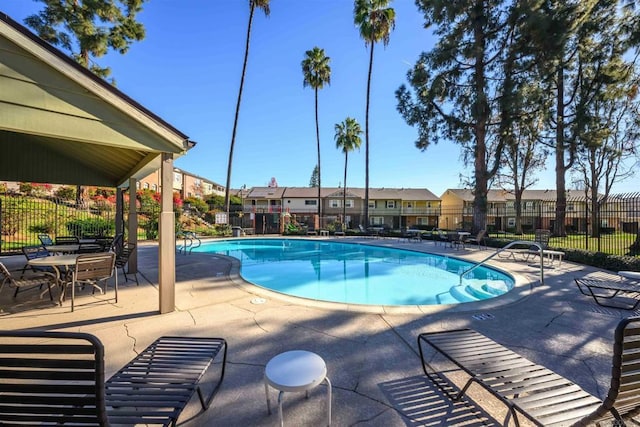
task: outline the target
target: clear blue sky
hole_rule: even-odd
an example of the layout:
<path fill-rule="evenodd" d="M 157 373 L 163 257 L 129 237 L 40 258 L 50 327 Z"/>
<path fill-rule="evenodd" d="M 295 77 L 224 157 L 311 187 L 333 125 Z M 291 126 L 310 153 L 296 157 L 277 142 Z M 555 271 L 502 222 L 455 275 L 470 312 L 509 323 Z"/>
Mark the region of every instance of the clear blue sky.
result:
<path fill-rule="evenodd" d="M 335 148 L 334 125 L 349 116 L 356 118 L 364 130 L 368 51 L 353 22 L 353 0 L 272 0 L 269 18 L 257 10 L 254 18 L 249 58 L 236 140 L 231 186 L 266 186 L 274 176 L 280 186 L 307 186 L 317 161 L 316 150 L 313 89 L 303 87 L 301 64 L 305 51 L 318 45 L 331 59 L 331 84 L 319 92 L 319 112 L 323 187 L 342 185 L 345 155 Z M 134 43 L 125 56 L 112 51 L 98 60 L 100 66 L 110 66 L 119 89 L 170 123 L 199 144 L 176 162 L 176 166 L 224 185 L 236 102 L 241 72 L 249 8 L 247 0 L 149 0 L 139 18 L 146 28 L 146 40 Z M 406 73 L 416 61 L 420 52 L 429 50 L 435 41 L 412 0 L 395 0 L 392 5 L 396 11 L 396 25 L 387 47 L 376 44 L 372 81 L 370 119 L 370 187 L 426 187 L 439 196 L 448 188 L 461 187 L 460 174 L 470 175 L 460 159 L 460 147 L 445 140 L 423 152 L 414 147 L 417 131 L 406 124 L 396 109 L 395 90 L 406 81 Z M 0 10 L 19 22 L 42 8 L 42 3 L 32 0 L 0 0 Z M 362 148 L 349 155 L 347 186 L 365 187 L 365 153 L 363 136 Z M 554 188 L 553 161 L 551 157 L 535 188 Z M 624 182 L 614 188 L 617 192 L 638 191 L 637 179 Z"/>

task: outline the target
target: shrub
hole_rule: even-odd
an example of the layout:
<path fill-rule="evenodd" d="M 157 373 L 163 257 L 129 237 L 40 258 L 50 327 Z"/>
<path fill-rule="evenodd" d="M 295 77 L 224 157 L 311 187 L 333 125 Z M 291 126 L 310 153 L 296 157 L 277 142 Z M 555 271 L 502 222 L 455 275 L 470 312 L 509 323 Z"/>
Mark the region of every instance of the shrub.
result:
<path fill-rule="evenodd" d="M 46 223 L 34 224 L 29 226 L 28 228 L 29 232 L 39 234 L 49 234 L 54 232 L 54 224 L 47 222 Z"/>
<path fill-rule="evenodd" d="M 188 204 L 193 208 L 197 209 L 200 213 L 204 213 L 208 211 L 209 209 L 209 205 L 204 200 L 194 197 L 190 197 L 183 200 L 184 204 Z"/>
<path fill-rule="evenodd" d="M 72 187 L 66 186 L 62 186 L 57 189 L 54 194 L 57 198 L 65 200 L 75 200 L 76 194 L 76 189 Z"/>
<path fill-rule="evenodd" d="M 565 254 L 565 259 L 569 261 L 592 266 L 617 272 L 617 271 L 624 270 L 640 271 L 640 258 L 629 256 L 612 255 L 601 252 L 594 252 L 577 249 L 562 249 Z"/>
<path fill-rule="evenodd" d="M 67 222 L 66 227 L 70 235 L 81 237 L 87 235 L 107 236 L 112 235 L 115 231 L 115 224 L 102 218 L 90 218 L 86 219 L 74 219 Z"/>

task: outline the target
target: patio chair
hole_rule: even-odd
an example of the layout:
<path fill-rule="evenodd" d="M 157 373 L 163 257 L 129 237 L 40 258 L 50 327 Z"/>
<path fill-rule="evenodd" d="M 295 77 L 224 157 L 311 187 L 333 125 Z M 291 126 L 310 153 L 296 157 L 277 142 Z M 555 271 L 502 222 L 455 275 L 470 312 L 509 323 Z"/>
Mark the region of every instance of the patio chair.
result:
<path fill-rule="evenodd" d="M 45 257 L 50 256 L 49 252 L 45 247 L 41 246 L 34 245 L 32 246 L 25 246 L 21 248 L 22 252 L 28 262 L 23 266 L 22 271 L 23 276 L 28 269 L 34 272 L 46 272 L 55 273 L 51 267 L 40 267 L 29 265 L 28 261 L 32 259 Z"/>
<path fill-rule="evenodd" d="M 457 231 L 451 231 L 447 232 L 447 241 L 448 241 L 451 248 L 457 249 L 461 244 L 464 249 L 464 242 L 461 238 L 461 237 Z"/>
<path fill-rule="evenodd" d="M 601 306 L 629 310 L 634 310 L 640 303 L 640 286 L 631 283 L 619 281 L 610 281 L 597 279 L 583 278 L 574 278 L 575 282 L 582 295 L 591 296 L 597 304 Z"/>
<path fill-rule="evenodd" d="M 116 255 L 115 264 L 116 268 L 120 268 L 125 278 L 125 282 L 129 281 L 127 274 L 124 267 L 128 264 L 130 256 L 135 250 L 136 245 L 132 243 L 128 243 L 122 247 L 120 251 Z M 137 285 L 139 285 L 136 272 L 134 272 L 134 277 Z"/>
<path fill-rule="evenodd" d="M 5 284 L 15 287 L 14 299 L 20 290 L 25 289 L 42 288 L 43 285 L 46 285 L 51 300 L 53 301 L 51 286 L 56 284 L 57 282 L 56 276 L 52 273 L 46 272 L 40 272 L 36 274 L 23 275 L 19 279 L 12 275 L 5 265 L 0 262 L 0 278 L 3 280 L 0 284 L 0 293 Z M 42 299 L 42 294 L 40 296 Z"/>
<path fill-rule="evenodd" d="M 553 251 L 549 251 L 548 247 L 550 239 L 550 230 L 536 229 L 534 236 L 534 242 L 540 245 L 541 249 L 536 245 L 532 245 L 527 248 L 511 248 L 498 252 L 498 258 L 511 258 L 515 261 L 521 261 L 528 262 L 531 257 L 538 255 L 544 256 L 548 253 L 560 253 L 564 256 L 564 253 Z"/>
<path fill-rule="evenodd" d="M 0 407 L 0 425 L 40 426 L 84 426 L 137 425 L 176 426 L 183 411 L 190 403 L 200 402 L 202 410 L 197 413 L 190 412 L 182 425 L 208 409 L 221 387 L 225 372 L 227 353 L 227 343 L 223 338 L 162 336 L 149 345 L 105 382 L 105 351 L 103 343 L 95 335 L 79 332 L 20 331 L 0 331 L 0 369 L 2 376 Z"/>
<path fill-rule="evenodd" d="M 38 238 L 44 247 L 45 246 L 49 246 L 54 244 L 53 240 L 51 238 L 48 234 L 38 234 Z"/>
<path fill-rule="evenodd" d="M 97 254 L 87 254 L 79 255 L 76 260 L 75 267 L 72 272 L 72 280 L 64 285 L 71 285 L 71 311 L 74 311 L 75 290 L 76 286 L 92 286 L 94 293 L 96 289 L 102 294 L 106 294 L 107 282 L 114 274 L 115 266 L 115 254 L 109 252 Z M 118 303 L 118 289 L 117 276 L 116 274 L 114 287 L 115 291 L 115 302 Z"/>
<path fill-rule="evenodd" d="M 117 254 L 120 249 L 122 248 L 123 244 L 123 234 L 120 233 L 115 236 L 111 242 L 109 247 L 109 251 Z"/>
<path fill-rule="evenodd" d="M 363 225 L 361 224 L 358 225 L 359 232 L 363 235 L 367 237 L 373 237 L 374 235 L 372 231 L 365 229 Z"/>
<path fill-rule="evenodd" d="M 444 244 L 446 247 L 446 245 L 449 241 L 447 232 L 437 229 L 432 231 L 432 238 L 434 242 L 434 244 L 438 245 L 440 243 Z"/>
<path fill-rule="evenodd" d="M 615 425 L 625 426 L 622 416 L 635 414 L 640 404 L 640 383 L 637 372 L 640 365 L 640 317 L 631 317 L 621 320 L 615 329 L 610 387 L 606 398 L 602 401 L 583 390 L 578 385 L 545 367 L 534 363 L 474 330 L 464 329 L 419 334 L 418 343 L 423 369 L 426 375 L 452 399 L 459 400 L 473 383 L 482 387 L 506 405 L 509 413 L 503 425 L 508 425 L 508 417 L 513 417 L 515 424 L 519 425 L 518 414 L 523 415 L 538 426 L 580 426 L 595 425 L 604 421 L 616 420 Z M 452 395 L 452 388 L 430 364 L 432 357 L 425 352 L 428 345 L 471 376 L 458 394 Z"/>
<path fill-rule="evenodd" d="M 480 230 L 476 236 L 477 237 L 471 237 L 466 240 L 466 243 L 472 243 L 477 245 L 479 250 L 482 246 L 484 241 L 484 246 L 486 249 L 486 243 L 485 238 L 487 231 L 486 229 L 482 229 L 484 230 Z"/>

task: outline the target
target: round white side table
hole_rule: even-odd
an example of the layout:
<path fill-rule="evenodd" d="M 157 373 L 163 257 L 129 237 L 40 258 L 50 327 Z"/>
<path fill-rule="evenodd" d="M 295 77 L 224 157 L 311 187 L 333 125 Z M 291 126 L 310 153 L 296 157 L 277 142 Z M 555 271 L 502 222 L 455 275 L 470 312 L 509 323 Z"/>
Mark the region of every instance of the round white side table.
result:
<path fill-rule="evenodd" d="M 269 393 L 269 385 L 279 391 L 278 400 L 278 409 L 280 426 L 284 426 L 283 422 L 282 399 L 284 392 L 296 392 L 305 391 L 308 398 L 308 391 L 314 388 L 324 381 L 327 383 L 327 400 L 328 404 L 327 415 L 327 425 L 331 426 L 331 411 L 332 389 L 330 379 L 326 376 L 327 371 L 325 362 L 321 357 L 314 353 L 302 350 L 294 350 L 279 354 L 274 357 L 267 363 L 264 376 L 268 413 L 271 414 L 271 407 Z"/>

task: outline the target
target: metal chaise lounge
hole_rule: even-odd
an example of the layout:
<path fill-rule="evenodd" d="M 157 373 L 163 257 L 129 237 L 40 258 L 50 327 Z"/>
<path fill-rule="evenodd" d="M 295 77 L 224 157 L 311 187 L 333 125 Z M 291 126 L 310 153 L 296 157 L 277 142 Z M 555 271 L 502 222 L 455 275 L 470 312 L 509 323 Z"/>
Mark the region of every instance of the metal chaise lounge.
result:
<path fill-rule="evenodd" d="M 70 332 L 0 331 L 0 369 L 2 376 L 0 383 L 0 425 L 43 425 L 48 426 L 71 425 L 77 426 L 150 425 L 175 426 L 182 411 L 197 392 L 203 411 L 207 409 L 219 389 L 224 377 L 227 351 L 226 340 L 219 338 L 176 337 L 161 337 L 105 382 L 104 347 L 98 338 L 91 334 Z M 200 382 L 205 373 L 216 364 L 216 382 L 211 385 L 208 398 L 203 394 Z M 219 354 L 223 356 L 221 361 L 216 359 Z"/>
<path fill-rule="evenodd" d="M 600 306 L 630 310 L 634 310 L 640 303 L 640 286 L 631 283 L 618 281 L 610 281 L 597 279 L 583 278 L 575 278 L 575 283 L 582 294 L 593 297 L 594 301 Z M 628 297 L 622 295 L 632 295 Z"/>
<path fill-rule="evenodd" d="M 507 425 L 510 417 L 519 425 L 518 414 L 522 415 L 538 426 L 584 426 L 614 419 L 624 427 L 623 415 L 635 416 L 640 410 L 640 317 L 628 317 L 619 323 L 614 334 L 611 383 L 607 396 L 603 401 L 582 390 L 580 386 L 544 367 L 536 364 L 472 329 L 463 329 L 419 334 L 418 343 L 423 369 L 426 375 L 453 400 L 459 400 L 473 383 L 478 384 L 505 404 L 510 409 L 503 425 Z M 428 345 L 468 374 L 470 378 L 458 394 L 452 397 L 448 384 L 438 372 L 432 368 L 427 359 L 429 355 L 424 352 Z"/>

